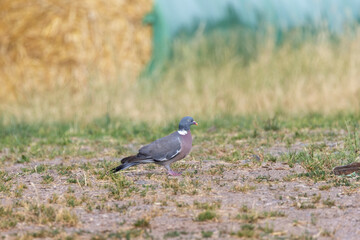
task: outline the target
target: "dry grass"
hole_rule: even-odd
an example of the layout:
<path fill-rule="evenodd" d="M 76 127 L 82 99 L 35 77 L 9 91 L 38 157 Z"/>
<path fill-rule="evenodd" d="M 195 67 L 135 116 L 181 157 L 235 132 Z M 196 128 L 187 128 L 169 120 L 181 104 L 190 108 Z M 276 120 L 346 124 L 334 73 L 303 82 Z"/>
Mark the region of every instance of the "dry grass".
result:
<path fill-rule="evenodd" d="M 79 1 L 34 0 L 30 1 L 14 0 L 5 0 L 0 3 L 2 11 L 0 22 L 0 102 L 12 102 L 16 101 L 27 102 L 32 100 L 33 96 L 46 91 L 65 89 L 71 91 L 80 91 L 88 86 L 94 79 L 106 85 L 108 82 L 118 80 L 119 77 L 134 79 L 143 67 L 150 57 L 151 41 L 150 27 L 142 26 L 142 16 L 151 10 L 152 0 L 99 0 Z"/>
<path fill-rule="evenodd" d="M 165 72 L 164 77 L 151 86 L 147 86 L 150 81 L 102 81 L 100 77 L 96 77 L 80 91 L 76 92 L 65 90 L 54 91 L 33 96 L 25 104 L 1 105 L 4 115 L 31 120 L 63 120 L 75 118 L 82 121 L 87 121 L 106 114 L 117 117 L 159 122 L 183 115 L 199 115 L 212 117 L 221 114 L 260 114 L 271 115 L 278 112 L 297 115 L 305 113 L 317 112 L 325 114 L 332 114 L 338 112 L 359 112 L 360 100 L 360 82 L 358 81 L 360 60 L 360 52 L 359 37 L 352 40 L 343 40 L 338 45 L 334 45 L 324 40 L 306 44 L 296 49 L 286 45 L 276 51 L 269 45 L 263 49 L 258 58 L 248 64 L 243 64 L 241 59 L 230 54 L 226 55 L 226 49 L 222 48 L 224 53 L 219 62 L 203 61 L 186 52 L 192 47 L 183 47 L 179 49 L 185 56 L 174 60 L 171 67 Z"/>
<path fill-rule="evenodd" d="M 6 12 L 0 21 L 0 44 L 1 48 L 0 73 L 0 112 L 5 122 L 14 118 L 31 121 L 47 121 L 76 119 L 80 121 L 90 121 L 105 114 L 116 117 L 160 122 L 186 115 L 199 115 L 211 117 L 223 114 L 251 114 L 272 115 L 279 112 L 292 115 L 297 115 L 315 112 L 330 114 L 341 112 L 356 112 L 360 110 L 360 82 L 358 81 L 360 60 L 360 34 L 351 38 L 344 37 L 336 44 L 329 42 L 327 37 L 322 35 L 315 40 L 295 47 L 285 44 L 279 49 L 270 41 L 260 47 L 256 58 L 245 63 L 243 58 L 233 52 L 239 44 L 236 40 L 231 44 L 215 37 L 215 49 L 202 34 L 190 42 L 177 44 L 175 51 L 177 57 L 170 62 L 166 71 L 155 83 L 146 79 L 136 82 L 136 77 L 150 56 L 150 29 L 141 26 L 141 16 L 151 8 L 150 1 L 106 1 L 96 0 L 83 2 L 79 1 L 35 1 L 25 8 L 22 2 L 5 0 L 1 4 L 3 9 L 14 9 Z M 20 14 L 22 20 L 18 21 Z"/>

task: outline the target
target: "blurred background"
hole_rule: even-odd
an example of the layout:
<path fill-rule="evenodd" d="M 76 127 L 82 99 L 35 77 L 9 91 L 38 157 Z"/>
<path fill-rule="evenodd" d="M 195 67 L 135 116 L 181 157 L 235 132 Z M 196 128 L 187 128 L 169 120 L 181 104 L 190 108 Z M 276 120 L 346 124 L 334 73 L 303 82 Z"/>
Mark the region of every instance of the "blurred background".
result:
<path fill-rule="evenodd" d="M 358 113 L 360 108 L 360 38 L 358 24 L 360 17 L 360 0 L 292 0 L 244 1 L 226 0 L 222 1 L 188 0 L 89 0 L 85 1 L 61 0 L 1 0 L 0 5 L 1 10 L 0 25 L 0 117 L 4 124 L 14 121 L 38 122 L 73 121 L 88 122 L 104 116 L 135 121 L 161 122 L 187 115 L 204 118 L 213 118 L 224 115 L 250 115 L 273 116 L 277 114 L 296 116 L 316 113 L 326 115 L 342 113 Z"/>

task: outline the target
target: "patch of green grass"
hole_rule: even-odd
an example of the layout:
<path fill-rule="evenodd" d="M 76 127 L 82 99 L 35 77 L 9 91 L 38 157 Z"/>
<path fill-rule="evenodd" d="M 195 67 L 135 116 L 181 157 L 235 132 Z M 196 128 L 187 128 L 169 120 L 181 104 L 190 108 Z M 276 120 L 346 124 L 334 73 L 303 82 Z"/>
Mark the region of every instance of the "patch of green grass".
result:
<path fill-rule="evenodd" d="M 307 172 L 297 175 L 300 177 L 307 177 L 311 178 L 316 181 L 325 180 L 330 177 L 331 169 L 335 166 L 337 162 L 329 152 L 325 152 L 316 148 L 310 147 L 307 151 L 303 151 L 296 153 L 292 153 L 288 154 L 288 162 L 290 167 L 293 167 L 296 162 L 306 169 Z"/>
<path fill-rule="evenodd" d="M 206 211 L 199 213 L 195 220 L 200 222 L 207 221 L 215 219 L 217 215 L 216 214 L 215 212 L 208 210 L 207 209 Z"/>
<path fill-rule="evenodd" d="M 2 171 L 0 169 L 0 192 L 9 192 L 11 188 L 11 181 L 13 177 L 7 173 L 8 172 Z"/>
<path fill-rule="evenodd" d="M 41 204 L 25 203 L 26 208 L 20 212 L 16 212 L 12 209 L 8 208 L 0 207 L 0 229 L 7 229 L 15 227 L 19 222 L 23 222 L 37 224 L 47 225 L 51 225 L 55 223 L 61 224 L 65 226 L 75 226 L 78 222 L 77 216 L 73 213 L 65 209 L 57 209 L 49 205 Z"/>
<path fill-rule="evenodd" d="M 311 199 L 311 202 L 314 203 L 319 203 L 321 198 L 321 194 L 316 194 L 318 195 L 314 194 Z"/>
<path fill-rule="evenodd" d="M 225 156 L 224 159 L 226 162 L 235 163 L 242 159 L 243 159 L 243 154 L 241 150 L 235 150 L 230 154 Z"/>
<path fill-rule="evenodd" d="M 31 215 L 29 217 L 28 221 L 34 222 L 36 223 L 45 224 L 55 222 L 56 218 L 56 211 L 53 207 L 44 205 L 31 204 L 30 207 L 30 211 Z"/>
<path fill-rule="evenodd" d="M 70 177 L 67 179 L 68 184 L 69 183 L 76 184 L 77 182 L 76 178 Z"/>
<path fill-rule="evenodd" d="M 132 229 L 124 231 L 121 232 L 109 233 L 107 236 L 108 239 L 134 239 L 139 238 L 139 237 L 143 232 L 143 230 L 141 229 Z"/>
<path fill-rule="evenodd" d="M 61 164 L 54 166 L 54 167 L 60 175 L 70 175 L 72 170 L 73 170 L 77 167 L 74 165 L 66 165 Z"/>
<path fill-rule="evenodd" d="M 100 235 L 95 235 L 97 236 L 93 236 L 92 235 L 91 240 L 106 240 L 107 239 L 106 236 Z"/>
<path fill-rule="evenodd" d="M 23 218 L 22 216 L 15 213 L 13 211 L 11 208 L 6 208 L 1 206 L 0 209 L 0 229 L 7 229 L 12 228 L 16 226 L 18 222 L 23 220 Z"/>
<path fill-rule="evenodd" d="M 265 181 L 266 182 L 270 181 L 270 176 L 268 175 L 260 175 L 256 177 L 256 181 L 259 183 Z"/>
<path fill-rule="evenodd" d="M 112 184 L 108 184 L 104 186 L 109 189 L 111 196 L 115 198 L 116 199 L 122 199 L 126 196 L 130 196 L 132 192 L 140 190 L 131 185 L 133 184 L 132 183 L 120 173 L 118 174 L 114 174 L 110 175 L 111 181 L 112 179 Z"/>
<path fill-rule="evenodd" d="M 331 181 L 334 187 L 345 186 L 352 186 L 352 184 L 350 180 L 348 178 L 344 177 L 341 177 L 334 179 Z"/>
<path fill-rule="evenodd" d="M 212 166 L 211 167 L 209 171 L 208 169 L 208 173 L 212 175 L 219 175 L 223 174 L 226 170 L 225 166 L 221 164 L 218 165 Z"/>
<path fill-rule="evenodd" d="M 79 221 L 79 220 L 76 214 L 67 209 L 61 209 L 57 211 L 55 222 L 56 220 L 56 222 L 65 226 L 68 226 L 73 227 L 77 225 Z"/>
<path fill-rule="evenodd" d="M 18 163 L 26 163 L 30 162 L 30 158 L 27 156 L 23 154 L 18 158 L 19 159 L 15 162 Z"/>
<path fill-rule="evenodd" d="M 277 162 L 278 157 L 273 155 L 267 154 L 266 156 L 265 154 L 264 160 L 269 162 L 273 162 L 273 163 Z"/>
<path fill-rule="evenodd" d="M 54 178 L 50 175 L 49 174 L 42 176 L 43 181 L 42 182 L 42 183 L 47 184 L 48 184 L 54 181 Z"/>
<path fill-rule="evenodd" d="M 213 234 L 213 232 L 211 231 L 202 231 L 201 234 L 203 238 L 211 238 Z"/>
<path fill-rule="evenodd" d="M 263 129 L 266 131 L 276 131 L 280 130 L 281 127 L 279 122 L 278 121 L 277 117 L 273 117 L 268 119 L 263 122 Z"/>
<path fill-rule="evenodd" d="M 319 188 L 319 190 L 323 191 L 328 190 L 331 188 L 331 185 L 321 185 Z"/>
<path fill-rule="evenodd" d="M 325 201 L 324 199 L 322 203 L 327 206 L 330 207 L 335 206 L 335 201 L 330 199 L 331 198 L 327 198 Z"/>
<path fill-rule="evenodd" d="M 265 234 L 270 234 L 274 232 L 274 231 L 273 227 L 269 227 L 269 225 L 267 224 L 264 226 L 259 226 L 261 227 L 257 228 Z"/>
<path fill-rule="evenodd" d="M 243 213 L 237 215 L 235 218 L 244 222 L 249 223 L 255 223 L 259 220 L 270 218 L 285 217 L 285 213 L 280 211 L 267 211 L 259 212 L 255 210 L 251 209 L 248 209 L 246 205 L 244 205 L 241 210 Z"/>
<path fill-rule="evenodd" d="M 334 232 L 332 232 L 330 231 L 325 229 L 325 230 L 322 231 L 321 234 L 322 237 L 326 237 L 330 238 L 334 236 Z"/>
<path fill-rule="evenodd" d="M 134 227 L 141 228 L 149 228 L 150 226 L 150 224 L 148 220 L 144 219 L 139 219 L 134 223 Z"/>
<path fill-rule="evenodd" d="M 35 165 L 32 171 L 34 173 L 40 173 L 44 172 L 47 168 L 47 166 L 43 164 L 38 164 L 40 165 Z"/>
<path fill-rule="evenodd" d="M 31 237 L 36 238 L 53 238 L 60 234 L 60 230 L 55 228 L 56 229 L 42 229 L 36 232 L 33 232 L 29 234 Z"/>
<path fill-rule="evenodd" d="M 69 207 L 73 207 L 77 206 L 81 204 L 81 200 L 80 202 L 74 195 L 68 194 L 69 195 L 65 195 L 66 206 L 67 205 Z"/>
<path fill-rule="evenodd" d="M 183 183 L 182 184 L 177 180 L 179 179 L 169 179 L 169 181 L 163 183 L 162 186 L 166 189 L 168 188 L 172 190 L 173 194 L 176 195 L 179 193 L 184 193 L 186 192 L 184 187 L 185 187 Z"/>
<path fill-rule="evenodd" d="M 244 238 L 253 238 L 257 236 L 256 232 L 255 231 L 255 226 L 251 224 L 245 224 L 241 226 L 241 230 L 240 230 L 235 234 L 239 237 Z"/>
<path fill-rule="evenodd" d="M 315 204 L 307 202 L 301 202 L 297 204 L 294 205 L 296 206 L 300 209 L 314 209 L 316 208 Z"/>
<path fill-rule="evenodd" d="M 170 238 L 174 238 L 180 236 L 180 233 L 177 231 L 172 231 L 167 233 L 164 235 L 164 237 L 165 239 Z"/>
<path fill-rule="evenodd" d="M 141 142 L 148 142 L 165 135 L 177 129 L 178 119 L 174 119 L 166 124 L 151 124 L 143 122 L 112 118 L 106 115 L 86 124 L 68 121 L 69 122 L 39 122 L 35 123 L 19 122 L 4 123 L 0 120 L 0 149 L 7 147 L 13 147 L 17 146 L 17 151 L 20 155 L 26 152 L 25 147 L 30 145 L 33 139 L 38 139 L 39 146 L 45 145 L 66 146 L 73 144 L 72 138 L 86 138 L 92 140 L 102 139 L 105 136 L 110 136 L 125 142 L 137 139 Z M 327 129 L 336 128 L 341 129 L 356 128 L 356 125 L 351 123 L 357 123 L 359 118 L 358 114 L 345 114 L 344 113 L 331 115 L 311 114 L 299 117 L 292 117 L 284 115 L 278 115 L 274 118 L 271 118 L 253 115 L 246 116 L 222 115 L 211 118 L 197 119 L 201 124 L 194 130 L 198 133 L 206 133 L 207 130 L 212 127 L 223 130 L 240 130 L 249 129 L 251 132 L 261 126 L 268 131 L 278 131 L 285 128 L 297 130 L 303 128 L 323 128 Z M 29 155 L 24 155 L 24 160 L 28 159 Z M 295 137 L 301 137 L 299 134 Z"/>
<path fill-rule="evenodd" d="M 49 203 L 57 203 L 59 199 L 59 196 L 55 193 L 54 192 L 48 200 Z"/>
<path fill-rule="evenodd" d="M 231 191 L 234 192 L 240 192 L 244 193 L 255 190 L 256 188 L 256 186 L 255 185 L 251 185 L 246 184 L 242 185 L 236 185 L 232 186 Z"/>
<path fill-rule="evenodd" d="M 199 209 L 208 210 L 212 210 L 219 209 L 221 206 L 221 202 L 219 199 L 218 201 L 212 202 L 206 202 L 202 203 L 197 201 L 194 201 L 194 206 Z"/>

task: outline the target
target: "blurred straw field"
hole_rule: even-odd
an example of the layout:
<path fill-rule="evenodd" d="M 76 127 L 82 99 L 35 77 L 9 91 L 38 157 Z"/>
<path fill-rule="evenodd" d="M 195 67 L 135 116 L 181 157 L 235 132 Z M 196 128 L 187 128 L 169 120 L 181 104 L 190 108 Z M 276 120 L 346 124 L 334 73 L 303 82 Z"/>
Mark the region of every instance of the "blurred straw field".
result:
<path fill-rule="evenodd" d="M 1 9 L 0 28 L 0 102 L 28 101 L 35 95 L 42 92 L 67 88 L 77 92 L 84 88 L 95 78 L 105 84 L 119 77 L 126 77 L 132 81 L 150 57 L 151 37 L 150 28 L 142 25 L 142 18 L 144 14 L 151 10 L 151 0 L 91 0 L 87 1 L 55 0 L 2 0 L 0 4 Z"/>
<path fill-rule="evenodd" d="M 250 60 L 239 57 L 234 48 L 248 48 L 247 42 L 239 42 L 234 36 L 233 41 L 223 40 L 214 34 L 211 41 L 201 33 L 191 41 L 175 43 L 175 58 L 172 58 L 163 74 L 153 79 L 143 79 L 139 81 L 137 77 L 151 56 L 151 34 L 150 27 L 143 26 L 141 22 L 142 16 L 151 9 L 151 1 L 144 0 L 130 1 L 101 0 L 83 1 L 38 1 L 2 0 L 0 6 L 4 10 L 0 19 L 0 110 L 3 121 L 8 122 L 14 119 L 28 121 L 58 121 L 75 119 L 86 122 L 105 115 L 139 121 L 155 121 L 160 122 L 186 115 L 213 117 L 223 114 L 239 115 L 254 114 L 270 116 L 278 113 L 297 115 L 312 113 L 331 114 L 342 112 L 354 113 L 360 111 L 360 34 L 350 37 L 343 36 L 335 42 L 329 40 L 326 33 L 320 34 L 313 40 L 295 46 L 290 42 L 278 47 L 271 40 L 267 40 L 257 47 L 257 55 Z"/>

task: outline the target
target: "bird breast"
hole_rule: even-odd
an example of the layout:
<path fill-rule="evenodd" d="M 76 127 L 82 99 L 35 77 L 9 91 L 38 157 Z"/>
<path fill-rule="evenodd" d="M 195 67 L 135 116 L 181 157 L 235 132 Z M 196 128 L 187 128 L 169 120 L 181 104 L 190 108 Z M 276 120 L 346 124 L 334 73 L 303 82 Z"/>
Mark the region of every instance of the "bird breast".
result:
<path fill-rule="evenodd" d="M 189 132 L 185 135 L 180 135 L 181 141 L 181 153 L 183 156 L 184 157 L 190 153 L 192 146 L 192 137 L 190 131 L 187 131 Z"/>

